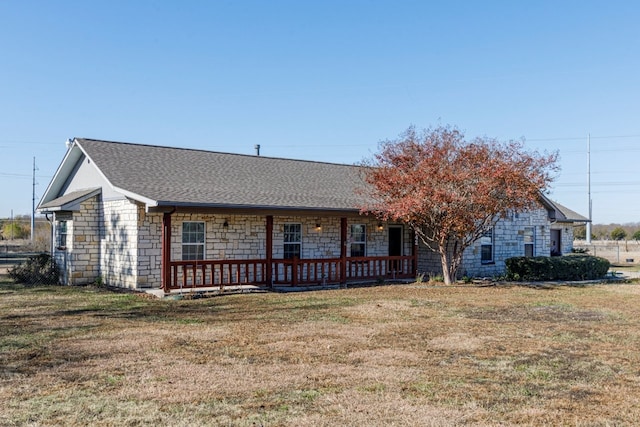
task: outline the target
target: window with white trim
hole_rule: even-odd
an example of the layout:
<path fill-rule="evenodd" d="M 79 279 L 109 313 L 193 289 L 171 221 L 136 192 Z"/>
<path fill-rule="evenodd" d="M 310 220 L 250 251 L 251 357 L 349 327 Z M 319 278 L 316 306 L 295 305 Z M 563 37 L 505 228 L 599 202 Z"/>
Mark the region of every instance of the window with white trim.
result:
<path fill-rule="evenodd" d="M 182 222 L 182 260 L 203 260 L 205 251 L 205 222 L 196 221 L 192 222 Z"/>
<path fill-rule="evenodd" d="M 57 230 L 57 248 L 62 249 L 66 248 L 67 244 L 67 222 L 68 221 L 64 220 L 58 222 Z"/>
<path fill-rule="evenodd" d="M 286 259 L 291 259 L 295 257 L 300 258 L 301 256 L 302 228 L 300 223 L 284 223 L 284 233 L 283 240 L 284 244 L 283 249 L 284 250 L 283 257 Z"/>
<path fill-rule="evenodd" d="M 362 224 L 354 224 L 350 226 L 350 257 L 362 257 L 366 256 L 366 225 Z"/>
<path fill-rule="evenodd" d="M 523 232 L 524 242 L 524 257 L 533 257 L 535 253 L 535 236 L 534 227 L 525 227 Z"/>
<path fill-rule="evenodd" d="M 489 264 L 494 262 L 494 250 L 493 252 L 494 244 L 494 237 L 493 228 L 483 234 L 480 239 L 481 247 L 481 263 L 485 264 Z"/>

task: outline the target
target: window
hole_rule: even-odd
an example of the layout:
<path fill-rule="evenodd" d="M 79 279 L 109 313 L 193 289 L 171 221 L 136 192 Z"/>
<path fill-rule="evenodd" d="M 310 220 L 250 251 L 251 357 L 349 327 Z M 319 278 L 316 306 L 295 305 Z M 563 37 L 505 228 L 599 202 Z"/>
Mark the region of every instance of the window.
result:
<path fill-rule="evenodd" d="M 524 257 L 533 257 L 535 252 L 534 249 L 535 242 L 534 229 L 533 227 L 525 227 L 523 235 L 524 239 Z"/>
<path fill-rule="evenodd" d="M 205 238 L 205 222 L 183 222 L 182 227 L 182 260 L 204 260 Z"/>
<path fill-rule="evenodd" d="M 362 257 L 366 256 L 366 225 L 359 224 L 355 224 L 350 226 L 350 237 L 351 241 L 350 250 L 350 257 Z"/>
<path fill-rule="evenodd" d="M 302 242 L 301 224 L 294 224 L 290 223 L 288 224 L 284 224 L 284 259 L 291 259 L 295 257 L 300 258 L 301 254 L 301 240 Z"/>
<path fill-rule="evenodd" d="M 67 221 L 59 221 L 57 229 L 57 248 L 61 249 L 66 248 L 67 244 Z"/>
<path fill-rule="evenodd" d="M 490 229 L 482 235 L 481 240 L 480 238 L 481 244 L 481 262 L 486 264 L 494 262 L 493 255 L 493 229 Z"/>

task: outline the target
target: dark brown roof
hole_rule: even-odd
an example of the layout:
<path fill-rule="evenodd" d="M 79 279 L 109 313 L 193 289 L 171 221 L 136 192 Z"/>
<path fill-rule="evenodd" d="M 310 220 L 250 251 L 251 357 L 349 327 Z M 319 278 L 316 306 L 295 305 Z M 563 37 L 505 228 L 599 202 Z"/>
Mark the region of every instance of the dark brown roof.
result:
<path fill-rule="evenodd" d="M 339 210 L 358 210 L 365 200 L 358 190 L 365 187 L 360 175 L 361 168 L 357 166 L 224 153 L 200 150 L 114 142 L 77 138 L 75 141 L 112 185 L 117 189 L 139 196 L 160 206 L 191 206 L 214 207 L 218 206 Z"/>

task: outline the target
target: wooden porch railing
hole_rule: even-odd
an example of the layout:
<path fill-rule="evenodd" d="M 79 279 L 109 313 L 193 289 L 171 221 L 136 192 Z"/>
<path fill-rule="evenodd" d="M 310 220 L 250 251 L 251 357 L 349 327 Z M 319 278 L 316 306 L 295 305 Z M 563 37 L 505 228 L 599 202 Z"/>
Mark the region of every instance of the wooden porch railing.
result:
<path fill-rule="evenodd" d="M 357 257 L 347 258 L 346 280 L 378 279 L 379 278 L 390 279 L 415 277 L 414 260 L 414 256 L 382 256 L 378 257 Z"/>
<path fill-rule="evenodd" d="M 189 288 L 210 287 L 219 287 L 222 289 L 226 286 L 254 284 L 262 285 L 267 283 L 266 264 L 266 260 L 200 260 L 196 261 L 171 261 L 169 265 L 171 281 L 169 287 L 171 289 Z"/>
<path fill-rule="evenodd" d="M 414 277 L 416 268 L 414 256 L 382 256 L 378 257 L 347 257 L 343 271 L 341 258 L 313 259 L 273 259 L 271 265 L 271 278 L 268 277 L 268 261 L 263 259 L 243 260 L 219 260 L 173 261 L 169 262 L 170 274 L 170 282 L 167 291 L 172 289 L 189 288 L 218 287 L 222 289 L 226 286 L 250 285 L 318 285 L 364 280 L 407 278 Z"/>
<path fill-rule="evenodd" d="M 338 283 L 342 282 L 340 275 L 341 258 L 315 259 L 295 259 L 273 259 L 273 284 L 296 286 L 302 284 L 308 285 L 310 284 L 321 285 L 329 283 Z"/>

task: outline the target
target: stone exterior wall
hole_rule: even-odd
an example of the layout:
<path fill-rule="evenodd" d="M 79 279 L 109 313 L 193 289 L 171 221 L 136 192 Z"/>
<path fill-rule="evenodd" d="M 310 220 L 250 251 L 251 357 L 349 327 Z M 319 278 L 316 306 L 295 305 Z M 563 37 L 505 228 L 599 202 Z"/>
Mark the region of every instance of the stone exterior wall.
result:
<path fill-rule="evenodd" d="M 137 288 L 161 288 L 161 282 L 162 226 L 162 214 L 156 213 L 146 213 L 143 205 L 137 206 L 137 218 L 138 240 L 137 249 L 138 269 Z"/>
<path fill-rule="evenodd" d="M 218 260 L 266 259 L 266 215 L 200 214 L 175 213 L 172 217 L 171 260 L 176 261 L 182 259 L 182 229 L 184 222 L 205 222 L 205 259 Z M 340 258 L 340 237 L 341 221 L 339 217 L 287 216 L 274 216 L 273 231 L 273 259 L 280 259 L 284 257 L 284 224 L 301 224 L 302 233 L 301 258 L 305 259 L 322 258 Z M 161 287 L 161 236 L 162 214 L 145 214 L 142 209 L 139 213 L 139 240 L 138 261 L 139 266 L 138 287 Z M 381 229 L 376 218 L 356 215 L 347 218 L 348 232 L 351 224 L 366 224 L 367 241 L 366 256 L 388 256 L 388 225 L 384 223 Z M 409 227 L 403 226 L 403 255 L 411 255 L 413 243 Z M 347 256 L 350 256 L 349 235 L 347 245 Z"/>
<path fill-rule="evenodd" d="M 82 203 L 79 212 L 65 212 L 56 214 L 56 223 L 67 220 L 67 248 L 55 250 L 54 255 L 62 270 L 62 282 L 69 284 L 91 283 L 99 277 L 107 285 L 131 288 L 159 288 L 161 284 L 162 213 L 146 213 L 143 206 L 127 199 L 102 202 L 97 196 Z M 205 260 L 266 259 L 266 215 L 196 214 L 174 213 L 172 217 L 172 260 L 182 260 L 182 224 L 186 221 L 201 221 L 205 223 Z M 562 234 L 562 253 L 571 252 L 573 237 L 573 227 L 550 223 L 545 209 L 539 209 L 498 222 L 494 230 L 493 263 L 481 262 L 481 241 L 466 250 L 459 274 L 474 277 L 490 277 L 504 274 L 506 258 L 524 255 L 524 231 L 526 227 L 534 228 L 534 255 L 548 256 L 550 252 L 550 228 L 560 229 Z M 302 234 L 301 258 L 340 258 L 340 217 L 286 216 L 274 216 L 273 255 L 275 259 L 284 257 L 284 225 L 288 223 L 301 224 Z M 352 224 L 366 224 L 366 256 L 388 256 L 389 224 L 381 224 L 373 217 L 353 215 L 347 218 L 348 234 Z M 419 244 L 418 273 L 438 274 L 442 272 L 439 255 Z M 413 243 L 410 228 L 403 225 L 403 255 L 411 255 Z M 347 256 L 351 256 L 351 238 L 347 235 Z"/>
<path fill-rule="evenodd" d="M 424 243 L 418 240 L 418 261 L 417 274 L 424 274 L 426 279 L 433 275 L 438 275 L 442 273 L 441 259 L 439 253 L 432 251 L 431 249 L 424 245 Z"/>
<path fill-rule="evenodd" d="M 492 277 L 504 274 L 505 270 L 505 259 L 516 256 L 524 256 L 524 228 L 534 228 L 534 256 L 550 256 L 550 224 L 547 211 L 542 208 L 524 213 L 513 215 L 509 218 L 498 222 L 493 231 L 493 262 L 483 263 L 481 259 L 481 241 L 477 241 L 464 252 L 462 265 L 459 270 L 459 276 L 478 277 Z M 419 252 L 418 272 L 428 274 L 442 274 L 440 256 L 420 243 Z M 568 243 L 572 241 L 567 237 L 564 241 Z M 566 252 L 571 252 L 569 248 Z"/>
<path fill-rule="evenodd" d="M 61 270 L 61 282 L 70 285 L 80 285 L 94 282 L 100 274 L 100 252 L 99 237 L 95 230 L 99 230 L 100 214 L 100 196 L 96 196 L 81 203 L 81 209 L 77 212 L 67 212 L 56 214 L 55 225 L 59 233 L 60 221 L 67 221 L 67 244 L 65 248 L 55 247 L 53 255 Z"/>
<path fill-rule="evenodd" d="M 203 214 L 174 213 L 172 219 L 171 260 L 182 260 L 182 227 L 184 222 L 205 222 L 205 259 L 216 260 L 266 259 L 266 216 L 260 215 Z M 320 258 L 340 258 L 340 217 L 274 216 L 273 235 L 273 257 L 276 259 L 284 257 L 284 223 L 301 223 L 302 234 L 301 257 L 305 259 Z M 138 287 L 161 287 L 161 242 L 162 214 L 145 214 L 141 207 L 138 213 Z M 382 229 L 378 229 L 378 222 L 374 217 L 354 216 L 347 219 L 348 226 L 355 224 L 365 224 L 367 228 L 367 256 L 386 256 L 388 252 L 388 225 L 384 224 Z M 408 227 L 403 228 L 403 255 L 410 255 L 412 251 L 411 233 Z M 347 241 L 347 255 L 350 255 L 350 245 Z"/>
<path fill-rule="evenodd" d="M 172 225 L 171 248 L 171 260 L 176 261 L 182 259 L 182 228 L 184 222 L 205 222 L 205 259 L 216 259 L 220 260 L 266 258 L 266 217 L 253 215 L 231 215 L 174 213 L 171 218 Z M 163 219 L 160 215 L 158 235 L 161 249 L 160 234 Z"/>
<path fill-rule="evenodd" d="M 510 218 L 498 222 L 494 230 L 493 262 L 484 264 L 481 261 L 481 242 L 477 241 L 469 248 L 465 252 L 460 272 L 463 276 L 476 277 L 490 277 L 502 275 L 505 271 L 505 260 L 512 257 L 525 255 L 524 240 L 524 231 L 526 227 L 534 228 L 534 256 L 550 256 L 550 232 L 548 214 L 545 209 L 541 208 L 524 213 L 514 215 Z"/>
<path fill-rule="evenodd" d="M 247 259 L 266 259 L 266 217 L 255 215 L 223 215 L 191 214 L 177 213 L 172 215 L 172 260 L 182 260 L 182 223 L 186 221 L 200 221 L 205 223 L 205 258 L 222 260 Z M 301 224 L 302 235 L 301 254 L 302 259 L 321 258 L 340 258 L 340 233 L 341 221 L 339 217 L 281 216 L 274 216 L 273 233 L 273 257 L 277 259 L 284 257 L 284 224 Z M 388 252 L 388 232 L 386 223 L 381 230 L 378 226 L 378 221 L 371 217 L 354 216 L 348 218 L 348 227 L 353 224 L 365 224 L 367 233 L 367 256 L 386 256 Z M 404 227 L 403 236 L 403 255 L 411 255 L 412 245 L 409 227 Z M 160 257 L 160 237 L 157 238 L 157 248 L 153 245 L 149 248 Z M 158 237 L 161 229 L 161 216 L 152 221 L 158 221 Z M 350 246 L 348 246 L 346 255 L 350 255 Z M 319 224 L 320 228 L 315 227 Z"/>
<path fill-rule="evenodd" d="M 82 204 L 81 212 L 67 213 L 58 217 L 67 220 L 69 245 L 66 250 L 56 250 L 56 258 L 65 276 L 65 283 L 76 284 L 92 282 L 99 278 L 106 285 L 130 288 L 157 288 L 161 287 L 162 213 L 146 213 L 143 206 L 126 199 L 101 202 L 98 196 Z M 266 258 L 266 215 L 235 215 L 174 213 L 172 217 L 172 260 L 182 260 L 182 224 L 186 221 L 200 221 L 205 223 L 205 259 L 228 260 Z M 273 258 L 283 258 L 284 243 L 283 239 L 284 223 L 298 223 L 302 225 L 301 258 L 340 258 L 340 232 L 341 222 L 339 217 L 274 216 Z M 388 252 L 388 224 L 379 227 L 379 223 L 374 217 L 354 216 L 348 218 L 348 227 L 353 224 L 365 224 L 367 233 L 367 256 L 386 256 Z M 403 255 L 410 255 L 412 250 L 411 232 L 407 226 L 403 228 Z M 350 256 L 350 240 L 348 235 L 346 256 Z"/>
<path fill-rule="evenodd" d="M 99 227 L 96 231 L 100 237 L 100 274 L 104 283 L 108 285 L 129 288 L 137 288 L 139 274 L 138 273 L 138 207 L 135 203 L 127 199 L 108 201 L 103 203 L 98 210 L 100 216 Z"/>

